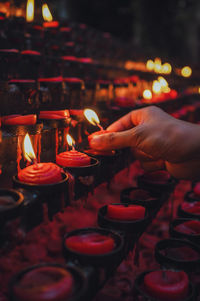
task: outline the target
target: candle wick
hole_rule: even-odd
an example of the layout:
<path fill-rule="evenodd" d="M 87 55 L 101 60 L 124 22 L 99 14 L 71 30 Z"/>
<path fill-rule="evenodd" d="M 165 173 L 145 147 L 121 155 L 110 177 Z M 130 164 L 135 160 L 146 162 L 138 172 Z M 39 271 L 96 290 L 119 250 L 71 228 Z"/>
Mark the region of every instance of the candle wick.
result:
<path fill-rule="evenodd" d="M 72 146 L 72 151 L 75 151 L 75 147 L 73 143 Z"/>
<path fill-rule="evenodd" d="M 97 122 L 97 127 L 98 125 L 99 129 L 103 131 L 104 130 L 102 126 L 98 123 Z"/>

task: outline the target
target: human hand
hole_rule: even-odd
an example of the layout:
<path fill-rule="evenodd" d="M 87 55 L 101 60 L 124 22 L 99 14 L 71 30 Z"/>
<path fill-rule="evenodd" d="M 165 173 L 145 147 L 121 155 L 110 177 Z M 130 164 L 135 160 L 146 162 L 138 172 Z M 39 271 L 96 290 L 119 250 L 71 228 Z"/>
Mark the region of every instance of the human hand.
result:
<path fill-rule="evenodd" d="M 95 149 L 100 150 L 121 149 L 119 148 L 130 147 L 134 150 L 136 158 L 140 160 L 144 169 L 150 171 L 165 168 L 174 176 L 178 178 L 197 179 L 200 175 L 200 126 L 176 119 L 166 113 L 157 107 L 153 106 L 133 111 L 123 117 L 108 127 L 107 130 L 111 133 L 95 136 L 90 140 L 90 146 Z"/>

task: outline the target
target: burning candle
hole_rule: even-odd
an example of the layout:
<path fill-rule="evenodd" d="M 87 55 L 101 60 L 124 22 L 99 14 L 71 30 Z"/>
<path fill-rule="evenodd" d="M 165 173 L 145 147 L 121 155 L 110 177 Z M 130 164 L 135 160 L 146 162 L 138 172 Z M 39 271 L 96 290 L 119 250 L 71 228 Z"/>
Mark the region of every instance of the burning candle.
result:
<path fill-rule="evenodd" d="M 99 233 L 95 233 L 90 232 L 92 233 L 86 233 L 78 235 L 70 236 L 65 240 L 66 247 L 73 251 L 78 252 L 83 254 L 94 255 L 105 254 L 113 250 L 115 246 L 115 243 L 113 238 L 109 236 L 103 235 Z"/>
<path fill-rule="evenodd" d="M 109 219 L 125 221 L 129 221 L 143 219 L 145 215 L 145 209 L 143 206 L 135 205 L 128 205 L 116 204 L 112 204 L 107 206 L 107 216 Z"/>
<path fill-rule="evenodd" d="M 37 118 L 38 117 L 34 114 L 27 115 L 23 115 L 15 114 L 17 115 L 13 115 L 3 116 L 2 119 L 2 124 L 7 125 L 32 125 L 36 124 Z"/>
<path fill-rule="evenodd" d="M 43 23 L 43 27 L 46 28 L 55 28 L 59 27 L 59 22 L 57 21 L 53 21 L 53 18 L 51 13 L 47 4 L 46 3 L 42 5 L 42 14 L 45 22 Z"/>
<path fill-rule="evenodd" d="M 34 0 L 27 0 L 26 15 L 26 21 L 28 22 L 32 22 L 34 19 Z"/>
<path fill-rule="evenodd" d="M 67 135 L 67 140 L 68 144 L 72 147 L 72 150 L 61 153 L 56 156 L 56 163 L 61 166 L 68 167 L 75 167 L 86 166 L 90 165 L 91 161 L 91 157 L 83 153 L 76 151 L 74 145 L 74 141 L 72 137 L 68 134 Z"/>
<path fill-rule="evenodd" d="M 70 271 L 66 268 L 61 266 L 51 265 L 47 265 L 43 266 L 37 266 L 29 270 L 22 274 L 23 275 L 16 280 L 12 288 L 12 292 L 16 299 L 20 301 L 36 301 L 34 300 L 41 301 L 47 301 L 51 300 L 53 301 L 68 300 L 71 296 L 73 292 L 74 278 Z"/>
<path fill-rule="evenodd" d="M 147 294 L 147 295 L 160 301 L 181 301 L 185 299 L 188 295 L 189 291 L 189 282 L 188 275 L 183 271 L 176 271 L 166 270 L 164 271 L 160 270 L 156 270 L 158 271 L 154 271 L 147 273 L 144 277 L 144 290 Z"/>
<path fill-rule="evenodd" d="M 48 162 L 50 163 L 36 163 L 25 168 L 19 171 L 18 175 L 18 179 L 22 182 L 26 183 L 37 184 L 41 185 L 48 184 L 52 184 L 60 182 L 62 180 L 62 176 L 61 169 L 58 165 Z M 25 137 L 24 142 L 24 155 L 27 160 L 27 161 L 32 162 L 36 161 L 35 153 L 34 153 L 30 139 L 28 133 Z"/>

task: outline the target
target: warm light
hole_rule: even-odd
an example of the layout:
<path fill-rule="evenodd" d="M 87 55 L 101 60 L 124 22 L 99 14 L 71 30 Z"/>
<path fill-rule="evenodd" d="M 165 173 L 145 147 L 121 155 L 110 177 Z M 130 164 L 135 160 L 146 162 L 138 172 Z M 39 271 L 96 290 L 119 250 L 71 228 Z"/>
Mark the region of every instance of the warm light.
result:
<path fill-rule="evenodd" d="M 29 134 L 26 134 L 25 138 L 24 139 L 24 157 L 25 157 L 27 161 L 31 162 L 35 160 L 36 158 L 31 142 Z"/>
<path fill-rule="evenodd" d="M 146 64 L 146 68 L 150 71 L 152 71 L 154 68 L 154 62 L 152 60 L 148 60 Z"/>
<path fill-rule="evenodd" d="M 42 7 L 42 14 L 45 21 L 50 22 L 53 20 L 52 14 L 51 13 L 49 9 L 47 4 L 43 4 Z"/>
<path fill-rule="evenodd" d="M 167 93 L 169 93 L 171 90 L 168 86 L 166 87 L 162 87 L 162 92 Z"/>
<path fill-rule="evenodd" d="M 93 110 L 89 109 L 85 109 L 84 112 L 84 114 L 86 118 L 91 124 L 95 126 L 100 124 L 100 121 L 97 115 Z"/>
<path fill-rule="evenodd" d="M 156 58 L 154 62 L 154 71 L 157 73 L 161 73 L 162 66 L 161 61 L 161 59 L 160 58 Z"/>
<path fill-rule="evenodd" d="M 34 19 L 34 0 L 27 0 L 26 16 L 26 21 L 28 22 L 32 22 Z"/>
<path fill-rule="evenodd" d="M 158 82 L 160 83 L 161 87 L 168 87 L 168 82 L 161 76 L 158 77 Z"/>
<path fill-rule="evenodd" d="M 166 74 L 170 74 L 172 70 L 172 66 L 168 63 L 166 63 L 162 65 L 162 73 Z"/>
<path fill-rule="evenodd" d="M 188 66 L 184 66 L 186 67 L 183 67 L 181 71 L 181 75 L 184 77 L 190 77 L 192 73 L 192 69 Z"/>
<path fill-rule="evenodd" d="M 152 97 L 152 92 L 149 90 L 147 89 L 143 91 L 143 98 L 146 99 L 150 100 Z"/>
<path fill-rule="evenodd" d="M 152 89 L 155 94 L 159 94 L 161 91 L 161 84 L 156 80 L 153 81 Z"/>
<path fill-rule="evenodd" d="M 66 136 L 67 142 L 69 146 L 74 147 L 75 143 L 74 139 L 68 134 Z"/>
<path fill-rule="evenodd" d="M 200 86 L 198 89 L 198 93 L 200 94 Z"/>

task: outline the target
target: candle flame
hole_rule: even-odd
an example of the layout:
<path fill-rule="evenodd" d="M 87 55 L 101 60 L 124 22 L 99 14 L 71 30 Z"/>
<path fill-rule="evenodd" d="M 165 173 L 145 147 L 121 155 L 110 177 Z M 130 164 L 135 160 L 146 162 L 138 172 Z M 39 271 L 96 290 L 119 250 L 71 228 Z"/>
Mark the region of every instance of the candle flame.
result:
<path fill-rule="evenodd" d="M 89 122 L 93 125 L 95 126 L 100 124 L 100 121 L 97 115 L 93 110 L 89 109 L 85 109 L 84 111 L 84 115 Z"/>
<path fill-rule="evenodd" d="M 36 158 L 32 145 L 29 134 L 26 134 L 25 138 L 24 139 L 24 157 L 25 157 L 27 161 L 31 162 L 35 160 Z"/>
<path fill-rule="evenodd" d="M 162 73 L 166 74 L 170 74 L 172 72 L 172 68 L 171 64 L 167 63 L 164 63 L 162 66 Z"/>
<path fill-rule="evenodd" d="M 188 66 L 184 66 L 186 67 L 183 67 L 181 71 L 181 75 L 184 77 L 190 77 L 192 73 L 192 69 Z"/>
<path fill-rule="evenodd" d="M 152 60 L 148 60 L 146 64 L 146 66 L 147 70 L 152 71 L 154 70 L 154 62 Z"/>
<path fill-rule="evenodd" d="M 26 21 L 28 22 L 32 22 L 34 19 L 34 0 L 27 0 L 26 15 Z"/>
<path fill-rule="evenodd" d="M 49 22 L 53 21 L 53 18 L 51 13 L 47 4 L 46 3 L 42 5 L 42 14 L 45 21 Z"/>
<path fill-rule="evenodd" d="M 158 77 L 158 81 L 163 89 L 163 87 L 168 87 L 168 83 L 165 78 L 164 78 L 161 76 Z"/>
<path fill-rule="evenodd" d="M 147 89 L 143 91 L 143 98 L 149 100 L 152 98 L 152 92 L 149 90 Z"/>
<path fill-rule="evenodd" d="M 74 147 L 75 143 L 74 139 L 68 134 L 66 136 L 67 142 L 69 146 Z"/>

